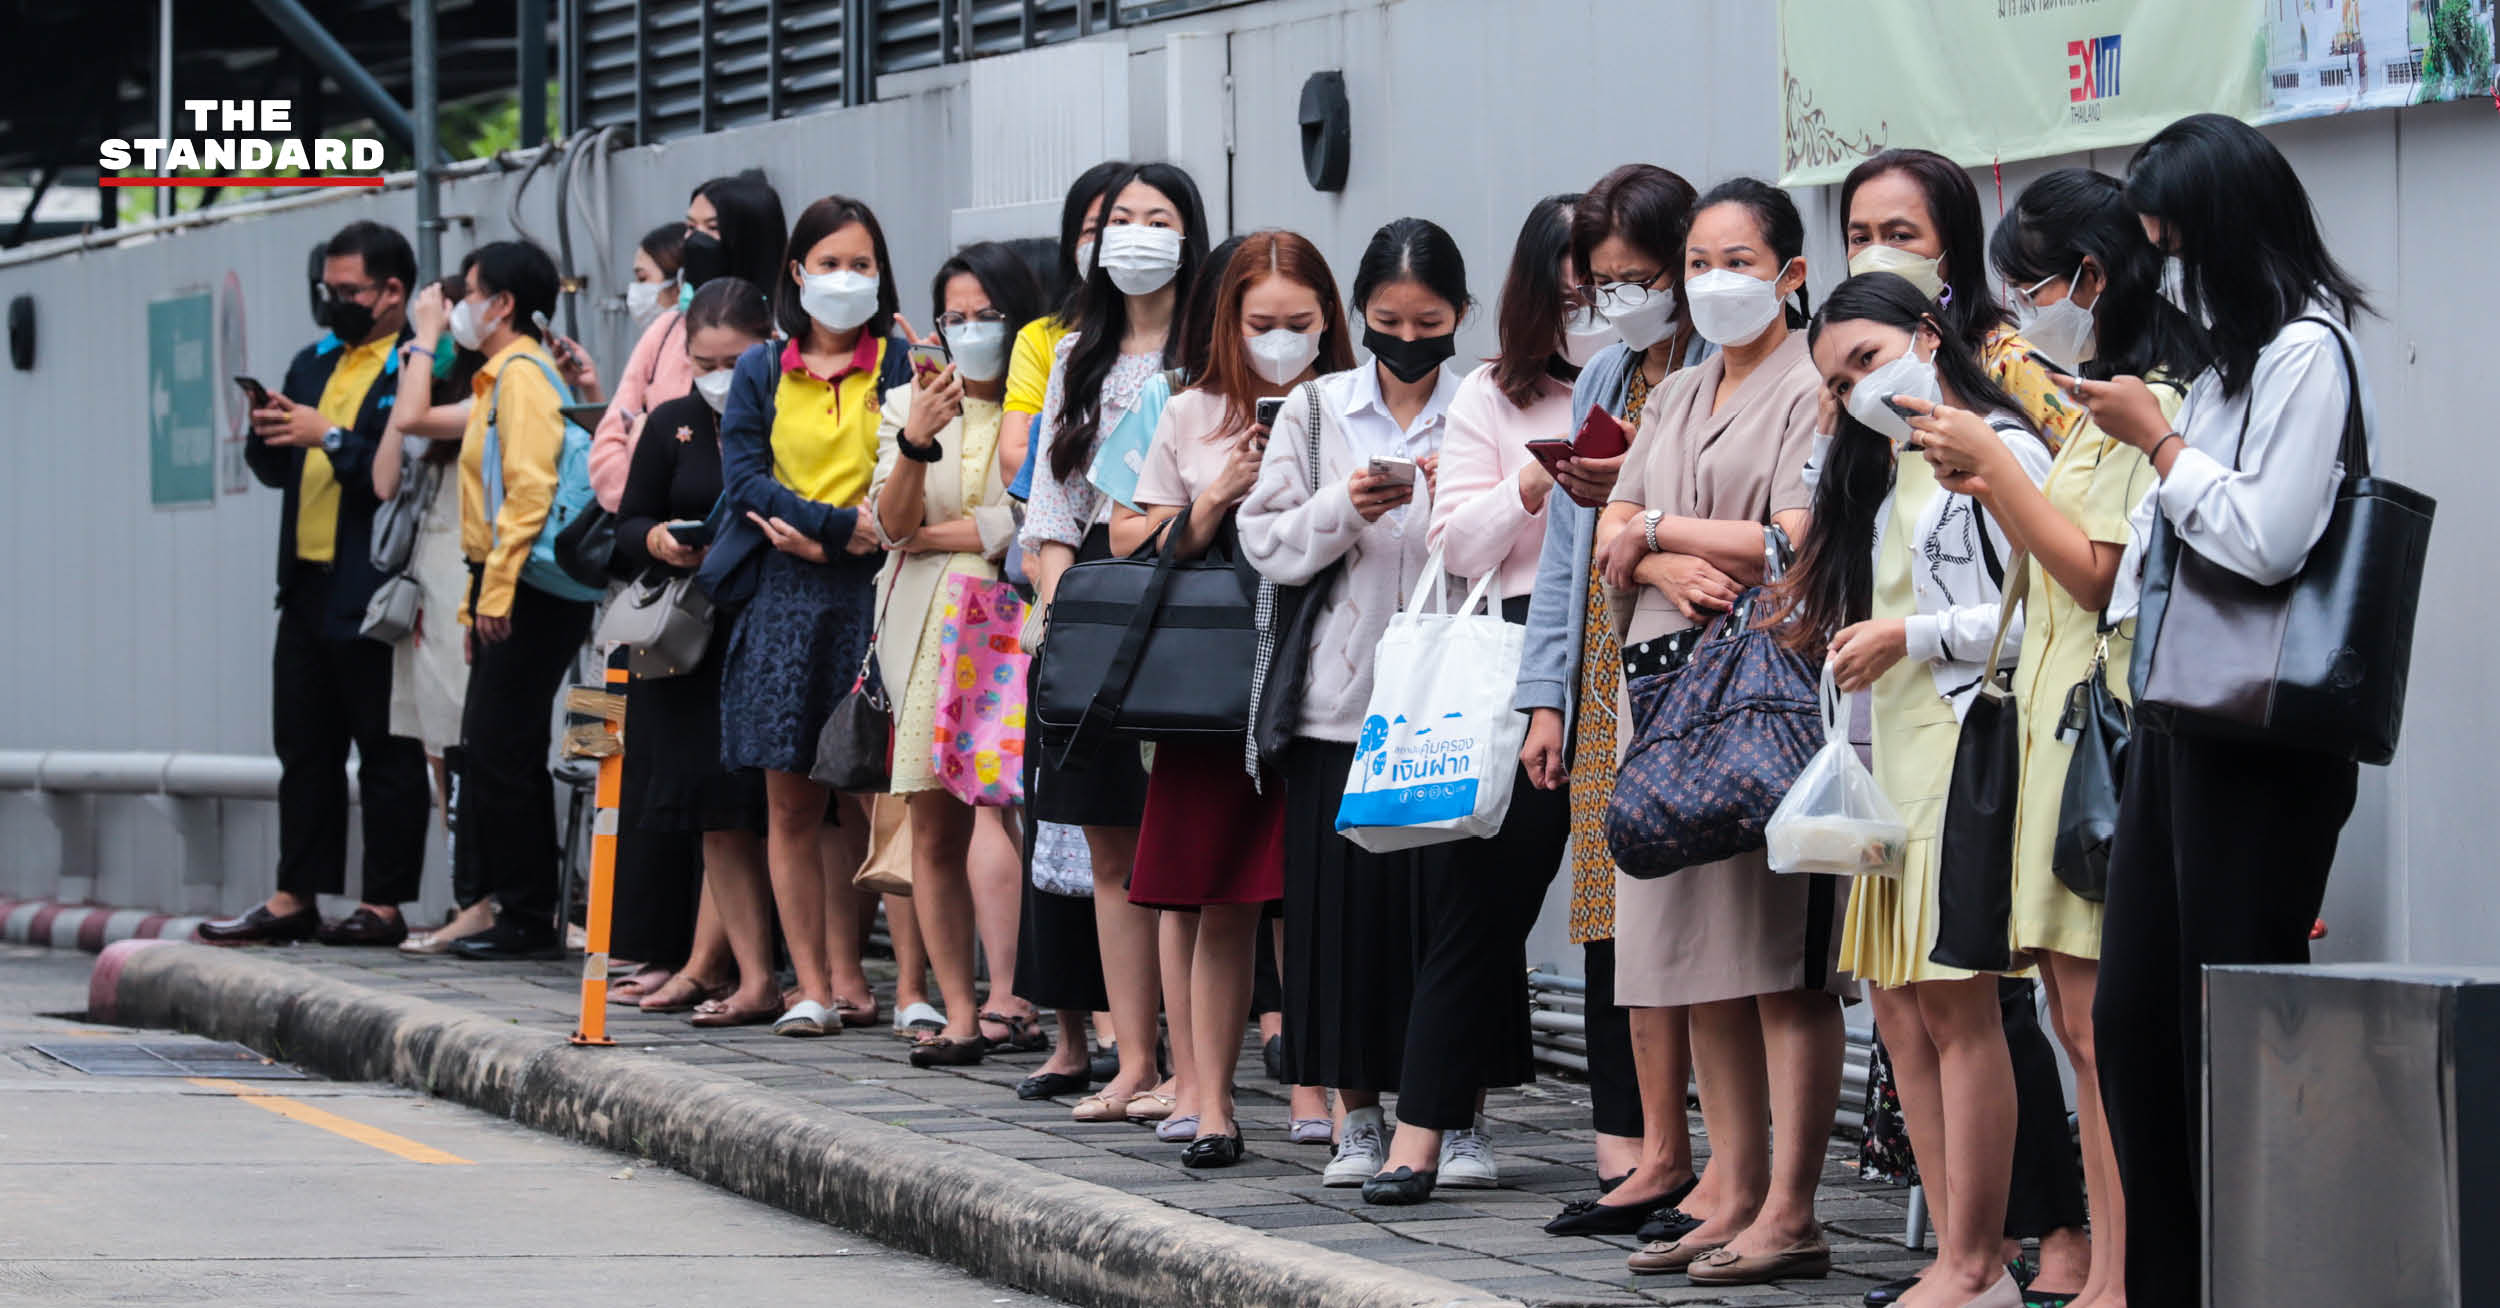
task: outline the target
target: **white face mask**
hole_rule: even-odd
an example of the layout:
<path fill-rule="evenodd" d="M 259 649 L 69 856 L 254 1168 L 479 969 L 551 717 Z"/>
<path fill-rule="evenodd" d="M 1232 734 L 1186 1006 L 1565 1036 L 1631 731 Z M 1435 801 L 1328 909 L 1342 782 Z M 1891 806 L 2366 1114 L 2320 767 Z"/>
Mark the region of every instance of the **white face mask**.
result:
<path fill-rule="evenodd" d="M 1004 375 L 1009 357 L 1009 340 L 1004 321 L 976 321 L 945 328 L 943 334 L 959 377 L 972 382 L 992 382 Z"/>
<path fill-rule="evenodd" d="M 1923 257 L 1894 246 L 1875 244 L 1862 248 L 1850 260 L 1848 270 L 1852 277 L 1877 272 L 1891 272 L 1908 280 L 1930 299 L 1937 299 L 1944 286 L 1939 259 Z"/>
<path fill-rule="evenodd" d="M 626 305 L 633 320 L 637 326 L 645 325 L 661 312 L 664 302 L 673 304 L 677 299 L 672 282 L 634 282 L 627 286 L 625 294 Z"/>
<path fill-rule="evenodd" d="M 800 300 L 803 309 L 811 319 L 832 331 L 845 331 L 858 327 L 874 315 L 878 307 L 879 281 L 877 277 L 846 270 L 804 275 L 801 281 Z"/>
<path fill-rule="evenodd" d="M 1309 368 L 1319 353 L 1319 333 L 1303 333 L 1284 328 L 1276 328 L 1248 338 L 1247 347 L 1255 371 L 1271 385 L 1287 385 Z"/>
<path fill-rule="evenodd" d="M 1096 238 L 1088 237 L 1079 241 L 1074 248 L 1074 260 L 1077 276 L 1080 281 L 1089 276 L 1093 268 L 1093 253 L 1096 247 Z"/>
<path fill-rule="evenodd" d="M 693 382 L 693 388 L 716 414 L 723 412 L 735 369 L 724 368 L 696 377 Z"/>
<path fill-rule="evenodd" d="M 1940 385 L 1932 360 L 1920 360 L 1914 343 L 1899 356 L 1874 369 L 1852 387 L 1844 407 L 1863 424 L 1889 438 L 1898 449 L 1914 443 L 1915 433 L 1908 420 L 1885 403 L 1888 398 L 1907 397 L 1922 400 L 1931 406 L 1941 403 Z"/>
<path fill-rule="evenodd" d="M 1600 289 L 1603 312 L 1615 335 L 1635 352 L 1644 351 L 1668 337 L 1674 329 L 1675 297 L 1671 289 L 1646 287 L 1628 284 L 1614 284 Z"/>
<path fill-rule="evenodd" d="M 1097 259 L 1114 284 L 1125 295 L 1140 296 L 1152 293 L 1171 283 L 1180 265 L 1184 238 L 1177 229 L 1151 227 L 1140 224 L 1120 224 L 1103 228 L 1096 251 Z"/>
<path fill-rule="evenodd" d="M 1561 355 L 1574 368 L 1584 368 L 1607 347 L 1624 338 L 1609 318 L 1592 307 L 1573 310 L 1564 322 Z"/>
<path fill-rule="evenodd" d="M 2072 369 L 2094 358 L 2096 326 L 2091 308 L 2077 303 L 2075 288 L 2081 269 L 2068 278 L 2068 294 L 2060 302 L 2037 308 L 2029 302 L 2029 292 L 2012 298 L 2017 333 L 2044 355 Z"/>
<path fill-rule="evenodd" d="M 1743 345 L 1758 339 L 1783 311 L 1776 283 L 1730 269 L 1714 269 L 1689 278 L 1685 285 L 1685 296 L 1696 330 L 1706 339 L 1723 348 Z"/>
<path fill-rule="evenodd" d="M 455 341 L 462 348 L 474 351 L 483 349 L 485 341 L 501 327 L 502 319 L 482 320 L 482 302 L 464 299 L 454 305 L 449 316 L 448 326 Z"/>

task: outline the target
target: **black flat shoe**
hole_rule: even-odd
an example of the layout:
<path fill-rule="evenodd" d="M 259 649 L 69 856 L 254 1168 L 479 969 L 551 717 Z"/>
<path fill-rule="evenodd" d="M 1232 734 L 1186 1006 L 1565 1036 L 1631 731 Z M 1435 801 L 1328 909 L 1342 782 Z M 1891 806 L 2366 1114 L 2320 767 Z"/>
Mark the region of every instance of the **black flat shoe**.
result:
<path fill-rule="evenodd" d="M 1437 1179 L 1437 1170 L 1418 1171 L 1402 1166 L 1393 1171 L 1376 1175 L 1364 1182 L 1361 1193 L 1367 1204 L 1386 1206 L 1405 1206 L 1419 1204 L 1430 1199 Z"/>
<path fill-rule="evenodd" d="M 1635 1233 L 1642 1242 L 1679 1241 L 1705 1223 L 1676 1207 L 1664 1207 L 1654 1211 L 1649 1220 Z"/>
<path fill-rule="evenodd" d="M 1241 1161 L 1244 1155 L 1244 1142 L 1238 1134 L 1215 1136 L 1205 1136 L 1194 1139 L 1184 1150 L 1181 1157 L 1182 1165 L 1187 1168 L 1204 1169 L 1229 1167 Z"/>
<path fill-rule="evenodd" d="M 980 1063 L 991 1047 L 991 1041 L 976 1035 L 960 1038 L 934 1037 L 914 1045 L 909 1056 L 910 1065 L 917 1068 L 973 1066 Z"/>
<path fill-rule="evenodd" d="M 451 950 L 456 957 L 476 961 L 506 961 L 552 959 L 562 957 L 560 940 L 551 929 L 532 930 L 506 918 L 481 933 L 459 940 Z"/>
<path fill-rule="evenodd" d="M 1631 1235 L 1638 1231 L 1661 1206 L 1653 1202 L 1628 1205 L 1610 1205 L 1591 1200 L 1579 1200 L 1571 1203 L 1543 1228 L 1547 1234 L 1560 1236 Z"/>
<path fill-rule="evenodd" d="M 1092 1083 L 1108 1083 L 1117 1077 L 1119 1070 L 1118 1046 L 1114 1043 L 1101 1046 L 1090 1057 L 1088 1072 Z"/>
<path fill-rule="evenodd" d="M 1271 1081 L 1284 1083 L 1283 1038 L 1280 1034 L 1267 1039 L 1263 1046 L 1263 1061 L 1266 1074 Z"/>
<path fill-rule="evenodd" d="M 1598 1188 L 1601 1196 L 1612 1193 L 1630 1179 L 1634 1172 L 1628 1171 L 1612 1178 L 1600 1177 Z"/>
<path fill-rule="evenodd" d="M 1041 1072 L 1023 1079 L 1016 1087 L 1018 1099 L 1031 1101 L 1046 1100 L 1087 1090 L 1093 1083 L 1088 1076 L 1080 1074 L 1049 1072 Z"/>
<path fill-rule="evenodd" d="M 370 946 L 395 947 L 407 939 L 409 932 L 404 916 L 384 917 L 367 908 L 359 907 L 347 917 L 321 927 L 317 937 L 322 944 L 337 946 Z"/>
<path fill-rule="evenodd" d="M 323 924 L 316 906 L 308 906 L 294 913 L 283 915 L 274 914 L 264 905 L 257 905 L 241 916 L 203 923 L 196 930 L 197 938 L 202 942 L 220 945 L 293 942 L 313 939 L 323 930 Z"/>

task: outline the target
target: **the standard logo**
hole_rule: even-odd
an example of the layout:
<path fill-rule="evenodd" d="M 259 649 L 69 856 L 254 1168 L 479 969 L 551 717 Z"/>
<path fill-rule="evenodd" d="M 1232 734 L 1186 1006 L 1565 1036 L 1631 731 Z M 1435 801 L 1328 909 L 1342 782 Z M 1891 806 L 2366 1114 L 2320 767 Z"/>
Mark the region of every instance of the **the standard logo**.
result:
<path fill-rule="evenodd" d="M 112 138 L 101 143 L 98 160 L 106 187 L 205 186 L 382 186 L 383 144 L 375 138 L 303 138 L 292 135 L 291 101 L 193 99 L 182 102 L 193 134 L 168 138 Z M 310 170 L 329 175 L 270 175 L 269 170 Z M 168 175 L 110 176 L 134 168 Z M 181 170 L 205 170 L 210 176 L 175 175 Z"/>

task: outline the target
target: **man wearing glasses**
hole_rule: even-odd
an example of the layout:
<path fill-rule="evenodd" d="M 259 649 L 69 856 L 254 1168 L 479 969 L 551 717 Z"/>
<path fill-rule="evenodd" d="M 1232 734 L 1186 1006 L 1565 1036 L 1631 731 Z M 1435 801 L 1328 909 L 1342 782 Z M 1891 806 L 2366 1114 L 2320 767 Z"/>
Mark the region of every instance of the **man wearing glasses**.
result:
<path fill-rule="evenodd" d="M 390 417 L 416 262 L 402 234 L 367 220 L 343 228 L 325 247 L 322 276 L 327 333 L 294 357 L 279 392 L 254 395 L 246 459 L 259 481 L 283 492 L 272 696 L 273 738 L 280 764 L 280 852 L 274 895 L 241 916 L 205 924 L 198 935 L 213 944 L 318 940 L 332 944 L 396 945 L 407 936 L 400 905 L 417 898 L 430 801 L 421 744 L 389 733 L 392 648 L 359 635 L 367 603 L 381 579 L 372 562 L 369 533 L 378 506 L 370 469 Z M 364 841 L 363 903 L 347 918 L 325 924 L 316 897 L 344 892 L 349 800 L 346 767 L 351 741 L 358 752 Z"/>

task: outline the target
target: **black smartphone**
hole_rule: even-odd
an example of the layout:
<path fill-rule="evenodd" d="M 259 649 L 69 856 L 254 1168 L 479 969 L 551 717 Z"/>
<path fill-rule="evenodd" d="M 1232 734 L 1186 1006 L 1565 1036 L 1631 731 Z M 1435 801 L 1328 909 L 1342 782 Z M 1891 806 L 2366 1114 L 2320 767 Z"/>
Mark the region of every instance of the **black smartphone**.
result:
<path fill-rule="evenodd" d="M 1260 426 L 1272 428 L 1284 402 L 1284 397 L 1268 397 L 1257 400 L 1254 406 L 1255 423 Z"/>
<path fill-rule="evenodd" d="M 1894 397 L 1886 396 L 1883 402 L 1887 408 L 1906 421 L 1918 419 L 1926 415 L 1903 406 Z M 1905 451 L 1916 451 L 1923 448 L 1914 435 L 1898 447 Z"/>
<path fill-rule="evenodd" d="M 714 536 L 714 527 L 709 521 L 697 520 L 678 520 L 664 524 L 665 531 L 681 546 L 690 549 L 705 549 L 712 543 Z"/>
<path fill-rule="evenodd" d="M 252 410 L 266 409 L 272 406 L 272 400 L 270 394 L 261 382 L 250 376 L 236 375 L 233 379 L 244 392 Z"/>

